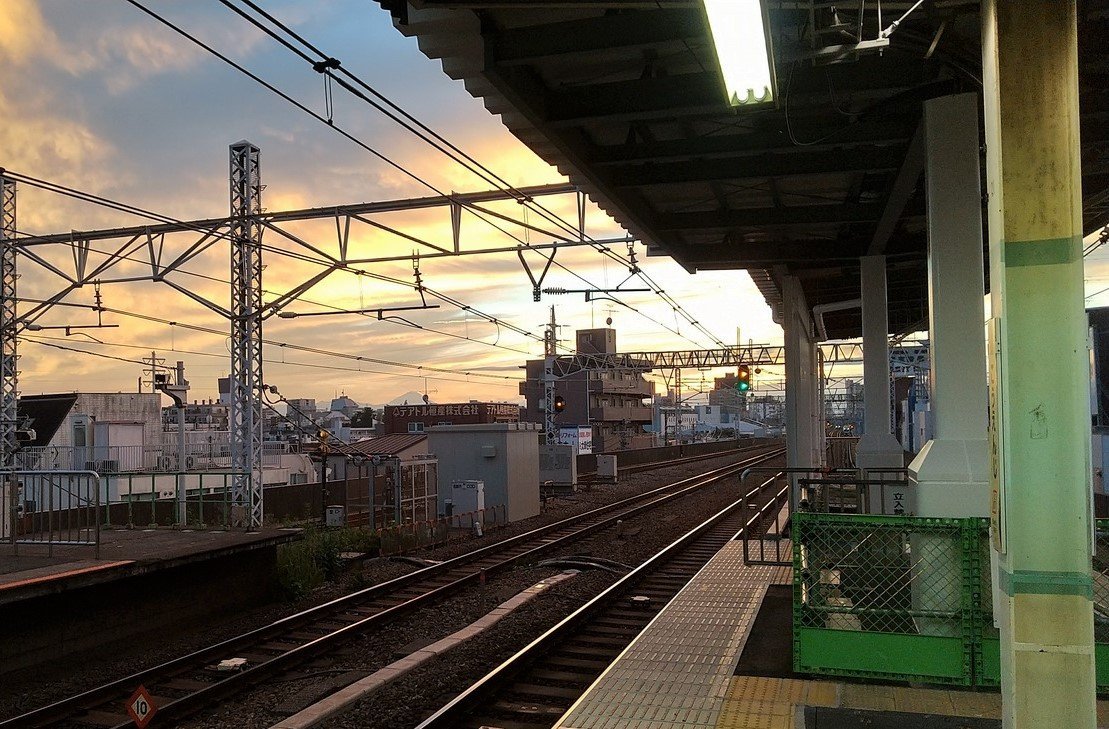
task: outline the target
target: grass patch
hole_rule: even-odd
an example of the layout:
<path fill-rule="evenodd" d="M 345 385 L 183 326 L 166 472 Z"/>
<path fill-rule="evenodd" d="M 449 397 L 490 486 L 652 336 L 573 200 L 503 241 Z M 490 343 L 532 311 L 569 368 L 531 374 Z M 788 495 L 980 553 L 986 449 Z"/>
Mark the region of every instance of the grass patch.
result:
<path fill-rule="evenodd" d="M 311 526 L 307 528 L 302 539 L 279 547 L 277 557 L 276 578 L 280 589 L 287 598 L 292 599 L 303 597 L 326 582 L 334 581 L 339 575 L 343 564 L 341 553 L 349 551 L 377 554 L 380 544 L 377 535 L 366 530 L 352 528 L 330 529 Z"/>

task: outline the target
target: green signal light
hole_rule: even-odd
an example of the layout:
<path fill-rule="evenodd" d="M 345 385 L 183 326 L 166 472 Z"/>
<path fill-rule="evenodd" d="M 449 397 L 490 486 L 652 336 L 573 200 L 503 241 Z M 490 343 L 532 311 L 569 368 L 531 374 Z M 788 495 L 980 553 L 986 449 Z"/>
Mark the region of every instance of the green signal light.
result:
<path fill-rule="evenodd" d="M 737 380 L 734 388 L 740 393 L 745 393 L 749 391 L 751 387 L 751 376 L 750 367 L 746 365 L 740 365 L 737 369 Z"/>

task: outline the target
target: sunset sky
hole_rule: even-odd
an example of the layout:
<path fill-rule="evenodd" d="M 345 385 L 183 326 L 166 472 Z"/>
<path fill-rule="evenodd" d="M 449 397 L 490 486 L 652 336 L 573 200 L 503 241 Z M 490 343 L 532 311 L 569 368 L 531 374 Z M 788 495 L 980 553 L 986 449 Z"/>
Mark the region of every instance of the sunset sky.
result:
<path fill-rule="evenodd" d="M 0 110 L 0 166 L 182 219 L 225 216 L 228 208 L 228 144 L 246 138 L 261 147 L 265 208 L 274 210 L 432 195 L 427 189 L 157 23 L 123 0 L 4 0 L 0 5 Z M 266 321 L 265 338 L 345 354 L 346 358 L 265 346 L 265 379 L 290 397 L 330 398 L 343 391 L 362 403 L 381 403 L 405 392 L 428 390 L 433 402 L 479 399 L 518 401 L 519 364 L 541 354 L 541 343 L 446 306 L 405 316 L 423 329 L 353 315 Z M 368 0 L 269 0 L 264 6 L 390 98 L 517 186 L 561 181 L 558 174 L 511 136 L 495 117 L 391 26 L 390 15 Z M 103 321 L 116 327 L 70 337 L 60 330 L 28 331 L 21 342 L 21 388 L 25 393 L 135 389 L 142 365 L 49 347 L 53 344 L 135 361 L 155 351 L 169 362 L 185 360 L 194 399 L 216 396 L 216 379 L 228 370 L 227 322 L 165 285 L 146 283 L 104 286 L 104 306 L 181 324 L 174 325 L 108 312 Z M 574 330 L 613 319 L 623 351 L 701 348 L 713 344 L 652 294 L 628 293 L 620 297 L 643 314 L 608 301 L 586 305 L 579 294 L 532 301 L 530 284 L 515 254 L 422 261 L 424 284 L 540 337 L 550 304 L 557 304 L 563 339 L 572 345 Z M 146 4 L 321 114 L 325 108 L 321 76 L 214 0 L 146 0 Z M 643 269 L 719 339 L 779 343 L 782 335 L 749 277 L 741 272 L 687 273 L 668 259 L 650 258 L 637 246 Z M 491 187 L 362 102 L 335 88 L 334 120 L 339 125 L 442 190 L 473 191 Z M 40 234 L 140 224 L 142 219 L 20 186 L 19 231 Z M 294 311 L 415 305 L 419 301 L 413 289 L 340 272 L 287 308 Z M 220 244 L 189 265 L 177 283 L 225 307 L 229 301 L 227 246 Z M 597 286 L 616 286 L 628 271 L 589 249 L 566 249 L 555 259 Z M 411 234 L 449 244 L 450 228 L 447 210 L 381 217 L 380 221 Z M 409 255 L 413 244 L 367 227 L 352 230 L 352 256 Z M 267 254 L 264 280 L 268 300 L 317 270 L 309 265 Z M 21 259 L 20 297 L 41 298 L 60 290 L 61 280 Z M 470 215 L 463 220 L 463 244 L 470 247 L 513 246 L 516 241 Z M 327 222 L 289 227 L 289 231 L 330 251 L 336 246 L 334 224 Z M 58 326 L 94 323 L 93 311 L 60 307 L 39 323 Z M 1088 263 L 1088 294 L 1109 287 L 1109 271 L 1102 251 Z M 597 238 L 623 235 L 607 216 L 591 206 L 588 233 Z M 371 272 L 411 282 L 413 266 L 406 262 L 372 267 Z M 572 195 L 542 201 L 569 221 L 577 217 Z M 544 285 L 579 288 L 586 284 L 554 267 Z M 447 373 L 357 362 L 357 356 L 443 369 Z M 70 248 L 57 245 L 43 255 L 50 261 L 72 261 Z M 91 305 L 93 290 L 73 292 L 66 301 Z M 507 230 L 533 243 L 547 242 L 515 225 Z M 115 268 L 114 275 L 140 275 L 140 263 Z M 507 202 L 497 209 L 519 219 L 522 207 Z M 167 241 L 167 251 L 190 243 L 188 235 Z M 685 373 L 687 384 L 722 373 Z M 293 249 L 293 244 L 267 233 L 266 243 Z M 1109 291 L 1092 296 L 1090 304 L 1109 303 Z M 223 334 L 189 330 L 184 324 L 216 329 Z"/>
<path fill-rule="evenodd" d="M 227 215 L 227 145 L 246 138 L 261 147 L 265 208 L 275 210 L 431 195 L 430 191 L 120 0 L 5 0 L 0 6 L 0 109 L 0 166 L 185 220 Z M 287 395 L 327 399 L 342 391 L 363 403 L 379 403 L 426 386 L 433 401 L 518 400 L 519 364 L 542 353 L 538 342 L 443 304 L 439 309 L 406 314 L 406 319 L 444 334 L 353 315 L 266 321 L 265 338 L 345 354 L 441 368 L 450 373 L 420 371 L 266 346 L 265 379 Z M 515 185 L 557 183 L 561 177 L 507 132 L 496 118 L 390 25 L 390 15 L 366 0 L 267 1 L 266 8 L 434 129 Z M 422 261 L 420 268 L 425 285 L 540 337 L 550 304 L 557 304 L 562 337 L 572 345 L 573 329 L 601 325 L 611 316 L 623 350 L 700 348 L 713 344 L 652 294 L 628 293 L 619 298 L 647 316 L 611 302 L 585 303 L 581 294 L 532 300 L 530 283 L 515 254 Z M 28 331 L 20 344 L 23 392 L 135 389 L 141 365 L 51 348 L 48 343 L 137 361 L 154 350 L 168 361 L 185 360 L 194 399 L 215 397 L 216 377 L 227 374 L 228 337 L 107 312 L 103 321 L 119 328 L 85 331 L 105 344 L 58 330 Z M 320 113 L 325 110 L 322 80 L 307 65 L 213 0 L 182 2 L 149 0 L 149 6 Z M 667 259 L 650 258 L 637 246 L 642 268 L 721 340 L 780 341 L 764 301 L 744 272 L 707 272 L 691 276 Z M 335 88 L 334 121 L 440 189 L 471 192 L 491 187 L 362 102 Z M 18 191 L 18 230 L 38 234 L 142 224 L 144 220 L 23 186 Z M 227 322 L 163 284 L 104 285 L 105 307 L 227 332 Z M 418 305 L 413 289 L 337 272 L 287 309 L 294 311 Z M 224 244 L 189 265 L 176 282 L 226 307 L 229 286 L 191 273 L 226 280 L 229 262 Z M 565 249 L 555 259 L 597 286 L 616 286 L 628 271 L 589 249 Z M 444 210 L 382 217 L 380 221 L 426 240 L 450 242 L 449 214 Z M 409 255 L 414 245 L 368 227 L 352 230 L 352 256 Z M 319 269 L 267 253 L 264 287 L 276 295 Z M 61 289 L 61 280 L 21 259 L 20 297 L 41 298 Z M 463 221 L 463 245 L 473 248 L 516 245 L 513 239 L 468 214 Z M 299 237 L 333 251 L 336 235 L 332 221 L 288 227 Z M 48 325 L 92 324 L 94 312 L 66 307 L 39 322 Z M 617 225 L 591 205 L 588 234 L 597 238 L 624 235 Z M 371 272 L 412 281 L 409 261 L 371 267 Z M 585 283 L 554 267 L 543 285 L 582 289 Z M 577 218 L 572 195 L 542 201 L 566 220 Z M 72 261 L 70 248 L 54 245 L 48 260 Z M 549 242 L 509 224 L 508 231 L 533 243 Z M 66 301 L 90 304 L 93 290 L 73 292 Z M 113 275 L 139 275 L 143 266 L 127 262 Z M 520 220 L 521 206 L 507 202 L 497 209 Z M 167 240 L 167 250 L 189 244 L 189 235 Z M 267 243 L 292 249 L 293 245 L 267 232 Z M 700 382 L 701 373 L 685 373 L 686 381 Z M 500 377 L 465 376 L 464 371 Z"/>

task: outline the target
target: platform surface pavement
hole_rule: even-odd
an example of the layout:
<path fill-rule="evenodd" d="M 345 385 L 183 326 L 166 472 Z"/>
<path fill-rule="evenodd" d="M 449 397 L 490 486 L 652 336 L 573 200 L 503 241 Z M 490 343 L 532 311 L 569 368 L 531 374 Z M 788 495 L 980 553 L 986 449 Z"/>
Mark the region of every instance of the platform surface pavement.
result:
<path fill-rule="evenodd" d="M 713 726 L 719 729 L 795 729 L 795 706 L 835 707 L 885 712 L 902 712 L 957 717 L 975 717 L 1000 720 L 1002 707 L 1000 693 L 891 686 L 745 676 L 734 676 L 717 722 Z M 1109 701 L 1099 701 L 1097 707 L 1098 727 L 1109 727 Z"/>
<path fill-rule="evenodd" d="M 668 729 L 715 726 L 723 707 L 739 655 L 768 585 L 790 581 L 790 568 L 743 565 L 743 542 L 733 541 L 724 546 L 681 592 L 667 605 L 555 726 L 561 729 L 619 729 L 623 728 Z"/>
<path fill-rule="evenodd" d="M 642 632 L 557 723 L 554 729 L 794 729 L 796 706 L 812 706 L 1000 719 L 1001 701 L 998 693 L 733 675 L 768 585 L 791 582 L 790 567 L 744 566 L 742 541 L 729 542 Z M 1098 701 L 1098 727 L 1109 728 L 1109 702 Z"/>
<path fill-rule="evenodd" d="M 46 545 L 20 545 L 0 544 L 0 604 L 56 590 L 64 583 L 68 586 L 86 585 L 246 550 L 259 548 L 294 539 L 300 530 L 271 528 L 256 532 L 225 530 L 179 530 L 162 528 L 158 529 L 106 529 L 101 532 L 100 559 L 93 559 L 93 548 L 84 546 L 55 546 L 49 555 Z"/>

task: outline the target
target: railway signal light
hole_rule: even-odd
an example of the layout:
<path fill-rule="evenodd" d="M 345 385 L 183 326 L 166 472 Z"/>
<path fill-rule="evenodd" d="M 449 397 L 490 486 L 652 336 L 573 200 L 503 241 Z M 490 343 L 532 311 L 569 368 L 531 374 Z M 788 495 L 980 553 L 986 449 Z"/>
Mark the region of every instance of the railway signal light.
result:
<path fill-rule="evenodd" d="M 565 401 L 564 397 L 559 395 L 554 397 L 554 411 L 559 414 L 565 410 Z"/>
<path fill-rule="evenodd" d="M 745 365 L 739 365 L 737 372 L 737 382 L 735 388 L 740 394 L 747 393 L 751 388 L 751 371 L 749 366 Z"/>

